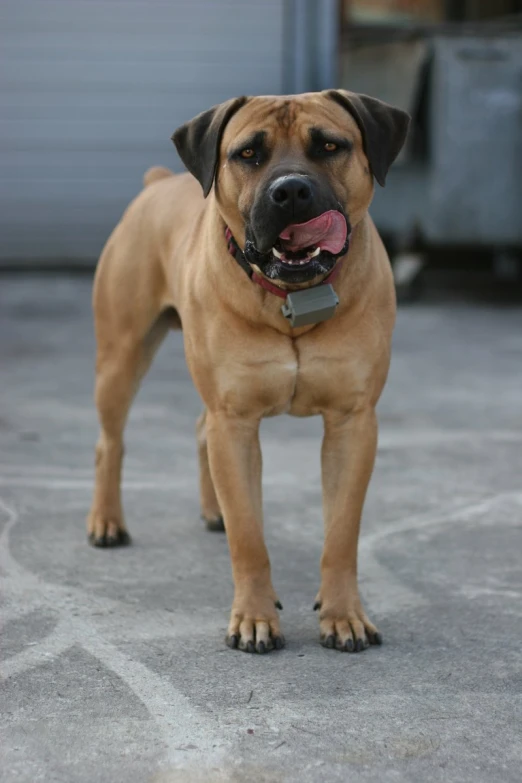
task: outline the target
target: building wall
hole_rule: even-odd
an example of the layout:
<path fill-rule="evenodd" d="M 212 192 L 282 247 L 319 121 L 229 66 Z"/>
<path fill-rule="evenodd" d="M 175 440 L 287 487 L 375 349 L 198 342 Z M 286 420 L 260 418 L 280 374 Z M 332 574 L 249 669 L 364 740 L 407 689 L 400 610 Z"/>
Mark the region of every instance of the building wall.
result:
<path fill-rule="evenodd" d="M 283 0 L 47 0 L 1 0 L 0 17 L 0 263 L 92 263 L 129 200 L 140 190 L 143 172 L 151 165 L 162 164 L 181 170 L 170 136 L 179 124 L 212 105 L 235 95 L 285 92 L 291 37 L 285 34 L 288 8 Z"/>

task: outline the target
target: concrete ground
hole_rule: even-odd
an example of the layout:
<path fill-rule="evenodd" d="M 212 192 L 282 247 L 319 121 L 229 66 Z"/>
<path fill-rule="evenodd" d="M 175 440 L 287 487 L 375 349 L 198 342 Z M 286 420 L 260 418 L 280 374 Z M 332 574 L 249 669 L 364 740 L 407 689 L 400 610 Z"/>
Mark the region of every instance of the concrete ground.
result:
<path fill-rule="evenodd" d="M 223 642 L 232 592 L 226 537 L 206 532 L 198 517 L 196 452 L 193 431 L 200 405 L 184 365 L 181 335 L 170 335 L 135 405 L 128 430 L 124 498 L 133 548 L 97 551 L 86 544 L 84 520 L 90 502 L 97 423 L 92 402 L 93 342 L 87 278 L 26 277 L 0 278 L 0 503 L 3 616 L 0 780 L 11 783 L 126 783 L 190 781 L 388 781 L 519 782 L 522 768 L 522 462 L 522 311 L 447 303 L 400 310 L 391 375 L 380 408 L 381 433 L 378 460 L 366 506 L 360 550 L 361 587 L 369 612 L 384 633 L 385 645 L 354 656 L 325 650 L 318 643 L 317 617 L 311 609 L 318 585 L 322 532 L 319 473 L 320 421 L 279 418 L 263 425 L 266 528 L 276 588 L 282 600 L 286 650 L 261 657 L 228 650 Z"/>

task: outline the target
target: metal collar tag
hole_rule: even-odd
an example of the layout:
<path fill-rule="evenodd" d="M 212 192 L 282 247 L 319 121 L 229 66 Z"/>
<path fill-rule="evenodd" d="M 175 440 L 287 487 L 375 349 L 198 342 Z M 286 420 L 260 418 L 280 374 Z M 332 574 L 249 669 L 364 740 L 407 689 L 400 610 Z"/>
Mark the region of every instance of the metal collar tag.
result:
<path fill-rule="evenodd" d="M 322 322 L 332 317 L 339 303 L 339 300 L 331 284 L 324 284 L 299 291 L 288 293 L 285 303 L 281 309 L 284 316 L 289 320 L 292 327 L 299 327 Z"/>

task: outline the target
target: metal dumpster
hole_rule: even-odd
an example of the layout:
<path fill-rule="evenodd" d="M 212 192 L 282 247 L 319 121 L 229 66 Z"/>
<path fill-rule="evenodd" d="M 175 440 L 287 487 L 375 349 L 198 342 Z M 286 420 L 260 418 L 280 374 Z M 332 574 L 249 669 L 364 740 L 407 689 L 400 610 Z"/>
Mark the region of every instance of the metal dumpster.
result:
<path fill-rule="evenodd" d="M 481 245 L 493 247 L 518 248 L 522 247 L 522 38 L 519 32 L 500 35 L 438 36 L 429 41 L 430 57 L 425 84 L 424 123 L 425 142 L 419 155 L 414 149 L 390 172 L 389 183 L 384 190 L 377 189 L 371 211 L 381 231 L 392 236 L 417 234 L 428 243 Z"/>

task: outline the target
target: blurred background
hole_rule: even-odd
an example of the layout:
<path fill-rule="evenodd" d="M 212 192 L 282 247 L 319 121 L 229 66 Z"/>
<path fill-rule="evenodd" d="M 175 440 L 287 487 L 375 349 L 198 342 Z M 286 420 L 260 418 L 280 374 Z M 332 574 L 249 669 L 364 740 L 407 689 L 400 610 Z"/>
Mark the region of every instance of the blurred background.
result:
<path fill-rule="evenodd" d="M 213 104 L 238 94 L 291 93 L 339 86 L 374 95 L 408 110 L 413 116 L 412 135 L 384 190 L 377 191 L 371 212 L 391 251 L 399 291 L 404 298 L 421 298 L 437 280 L 460 280 L 465 287 L 507 283 L 511 294 L 519 290 L 522 274 L 522 0 L 185 0 L 2 0 L 0 14 L 0 269 L 93 269 L 105 240 L 131 198 L 140 190 L 143 172 L 154 163 L 181 169 L 169 136 L 179 124 Z"/>

